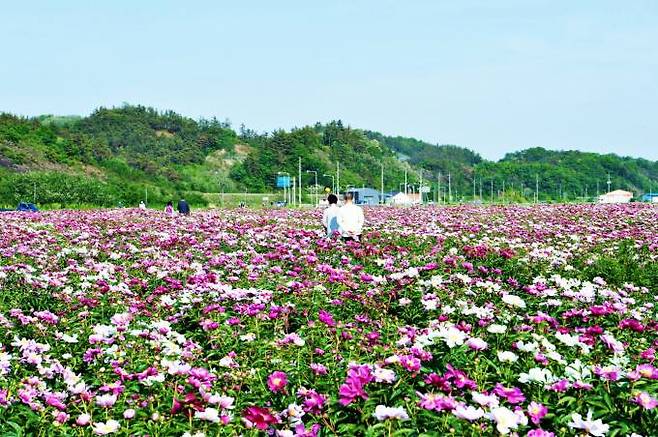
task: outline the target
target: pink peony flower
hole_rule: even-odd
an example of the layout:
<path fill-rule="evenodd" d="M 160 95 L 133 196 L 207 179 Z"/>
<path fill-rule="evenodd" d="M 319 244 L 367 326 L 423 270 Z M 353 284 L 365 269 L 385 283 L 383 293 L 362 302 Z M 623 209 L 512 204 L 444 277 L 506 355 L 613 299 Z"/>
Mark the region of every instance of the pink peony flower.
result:
<path fill-rule="evenodd" d="M 91 416 L 88 414 L 84 413 L 79 416 L 78 417 L 76 420 L 76 424 L 80 426 L 88 426 L 91 421 Z"/>
<path fill-rule="evenodd" d="M 536 425 L 540 422 L 543 417 L 548 413 L 548 409 L 543 404 L 532 401 L 528 407 L 528 415 L 531 421 Z"/>
<path fill-rule="evenodd" d="M 288 384 L 287 373 L 280 371 L 275 371 L 269 375 L 267 382 L 268 387 L 272 392 L 279 393 L 284 391 L 287 384 Z"/>
<path fill-rule="evenodd" d="M 319 376 L 321 375 L 325 375 L 327 374 L 327 370 L 326 366 L 323 365 L 318 363 L 312 363 L 311 362 L 310 367 L 314 374 Z"/>
<path fill-rule="evenodd" d="M 652 409 L 658 406 L 658 400 L 652 397 L 646 392 L 640 392 L 632 398 L 632 401 L 643 407 L 645 409 Z"/>
<path fill-rule="evenodd" d="M 429 410 L 440 411 L 448 410 L 449 411 L 454 410 L 458 404 L 456 400 L 452 397 L 441 394 L 429 393 L 425 394 L 417 393 L 420 398 L 418 405 L 422 408 Z"/>

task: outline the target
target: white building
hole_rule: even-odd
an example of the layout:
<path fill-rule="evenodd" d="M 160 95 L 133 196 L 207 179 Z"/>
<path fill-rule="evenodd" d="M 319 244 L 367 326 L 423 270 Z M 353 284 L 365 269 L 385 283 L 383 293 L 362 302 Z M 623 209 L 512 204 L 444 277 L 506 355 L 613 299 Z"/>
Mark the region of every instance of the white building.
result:
<path fill-rule="evenodd" d="M 398 193 L 390 197 L 390 203 L 393 205 L 403 205 L 420 204 L 420 197 L 418 193 L 409 193 L 405 194 L 404 192 L 398 192 Z"/>
<path fill-rule="evenodd" d="M 620 190 L 615 190 L 608 193 L 599 196 L 598 203 L 628 203 L 633 197 L 633 193 L 628 191 Z"/>

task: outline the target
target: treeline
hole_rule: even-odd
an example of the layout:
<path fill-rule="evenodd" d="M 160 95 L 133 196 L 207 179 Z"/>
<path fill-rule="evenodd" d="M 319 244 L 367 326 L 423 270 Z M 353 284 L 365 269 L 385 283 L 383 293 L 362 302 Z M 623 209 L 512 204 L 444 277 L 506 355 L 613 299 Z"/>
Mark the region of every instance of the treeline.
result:
<path fill-rule="evenodd" d="M 42 204 L 52 205 L 56 204 L 62 207 L 76 207 L 88 205 L 107 206 L 113 206 L 120 201 L 116 194 L 117 190 L 98 180 L 80 175 L 71 175 L 48 172 L 32 172 L 24 174 L 20 173 L 6 175 L 0 179 L 0 199 L 3 199 L 5 206 L 9 205 L 14 206 L 22 201 L 27 201 Z"/>
<path fill-rule="evenodd" d="M 206 156 L 218 150 L 231 150 L 237 140 L 237 136 L 227 123 L 215 119 L 195 121 L 170 111 L 161 112 L 141 106 L 125 105 L 119 108 L 100 108 L 86 118 L 45 116 L 30 119 L 9 114 L 0 114 L 0 203 L 6 206 L 21 200 L 34 199 L 34 191 L 41 194 L 38 198 L 39 204 L 74 205 L 84 204 L 106 206 L 122 204 L 130 205 L 145 199 L 150 188 L 150 201 L 159 203 L 184 196 L 196 204 L 206 204 L 205 198 L 200 193 L 216 186 L 207 180 L 206 174 L 198 169 L 203 167 Z"/>
<path fill-rule="evenodd" d="M 58 172 L 45 172 L 40 171 L 24 173 L 0 173 L 0 207 L 14 207 L 20 202 L 30 202 L 51 207 L 68 208 L 92 207 L 96 206 L 109 207 L 136 206 L 140 201 L 147 200 L 150 206 L 161 206 L 180 197 L 184 197 L 191 203 L 197 205 L 204 205 L 208 202 L 197 192 L 173 192 L 165 187 L 153 184 L 146 185 L 135 183 L 117 178 L 105 180 L 78 174 L 69 174 Z"/>
<path fill-rule="evenodd" d="M 253 151 L 243 162 L 233 168 L 230 175 L 236 181 L 250 190 L 267 191 L 275 188 L 275 179 L 278 172 L 287 173 L 292 176 L 299 176 L 299 157 L 302 157 L 302 175 L 304 188 L 315 183 L 315 174 L 306 171 L 317 172 L 318 184 L 325 187 L 332 187 L 332 177 L 337 177 L 337 166 L 340 166 L 340 184 L 343 190 L 349 186 L 358 187 L 367 186 L 380 188 L 382 166 L 389 189 L 403 181 L 406 168 L 411 182 L 418 179 L 416 172 L 406 164 L 399 161 L 391 150 L 378 142 L 368 138 L 362 131 L 345 125 L 340 121 L 333 121 L 325 125 L 321 124 L 295 129 L 288 132 L 281 130 L 268 134 L 243 133 L 240 137 L 241 141 L 250 145 Z"/>
<path fill-rule="evenodd" d="M 638 158 L 622 157 L 612 154 L 602 154 L 574 151 L 554 151 L 536 147 L 508 154 L 498 162 L 488 161 L 469 149 L 452 145 L 434 145 L 411 138 L 385 136 L 376 132 L 366 131 L 366 135 L 386 145 L 416 167 L 426 172 L 425 177 L 434 180 L 433 192 L 440 185 L 437 178 L 441 177 L 442 191 L 447 190 L 449 174 L 453 199 L 469 200 L 473 198 L 498 201 L 504 196 L 509 200 L 522 201 L 533 200 L 538 187 L 539 200 L 556 201 L 590 200 L 598 194 L 607 192 L 608 174 L 610 178 L 610 189 L 625 189 L 637 195 L 645 192 L 658 190 L 658 162 Z"/>
<path fill-rule="evenodd" d="M 309 195 L 317 173 L 319 187 L 330 187 L 340 162 L 340 188 L 368 186 L 379 189 L 383 169 L 386 192 L 402 190 L 406 171 L 408 183 L 418 189 L 420 177 L 431 187 L 430 198 L 437 198 L 439 183 L 442 197 L 447 197 L 448 179 L 453 200 L 469 200 L 474 197 L 497 200 L 504 190 L 506 198 L 520 201 L 533 199 L 538 179 L 540 200 L 572 200 L 606 191 L 609 173 L 612 189 L 626 189 L 638 194 L 651 190 L 658 191 L 658 163 L 649 160 L 573 151 L 550 151 L 539 147 L 509 154 L 497 162 L 488 161 L 472 150 L 454 145 L 436 145 L 412 138 L 387 136 L 377 132 L 355 129 L 339 121 L 268 133 L 260 133 L 242 126 L 235 132 L 228 121 L 187 118 L 172 111 L 160 111 L 142 106 L 125 105 L 117 108 L 99 108 L 88 117 L 47 115 L 29 119 L 0 113 L 0 204 L 7 205 L 36 198 L 38 203 L 57 205 L 134 205 L 148 196 L 150 202 L 161 203 L 183 197 L 197 204 L 206 204 L 204 194 L 225 191 L 273 192 L 278 172 L 298 176 L 298 159 L 302 156 L 303 195 Z"/>
<path fill-rule="evenodd" d="M 121 108 L 100 108 L 89 116 L 67 127 L 65 134 L 81 135 L 100 143 L 107 151 L 105 157 L 118 157 L 123 159 L 131 166 L 151 175 L 161 175 L 175 181 L 181 177 L 174 168 L 178 165 L 201 164 L 209 153 L 221 149 L 230 150 L 236 142 L 237 136 L 227 122 L 221 122 L 216 119 L 196 121 L 170 111 L 160 112 L 152 108 L 125 105 Z"/>

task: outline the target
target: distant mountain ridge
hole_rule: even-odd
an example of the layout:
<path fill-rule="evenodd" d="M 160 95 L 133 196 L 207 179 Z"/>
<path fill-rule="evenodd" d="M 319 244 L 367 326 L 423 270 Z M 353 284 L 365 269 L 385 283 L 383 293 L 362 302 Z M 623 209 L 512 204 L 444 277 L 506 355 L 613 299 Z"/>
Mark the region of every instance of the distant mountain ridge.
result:
<path fill-rule="evenodd" d="M 0 113 L 0 204 L 10 205 L 20 200 L 33 198 L 42 204 L 106 206 L 137 203 L 147 194 L 154 204 L 184 195 L 197 205 L 206 203 L 206 194 L 227 191 L 273 192 L 277 172 L 298 176 L 298 158 L 302 156 L 304 196 L 308 196 L 317 171 L 318 185 L 330 187 L 339 163 L 341 189 L 351 186 L 370 186 L 380 189 L 382 167 L 386 191 L 402 190 L 405 171 L 408 181 L 416 190 L 421 176 L 431 187 L 429 198 L 438 197 L 437 186 L 441 182 L 441 197 L 447 197 L 447 179 L 450 174 L 450 190 L 454 200 L 470 200 L 478 198 L 498 200 L 504 187 L 507 200 L 532 200 L 538 177 L 540 200 L 569 200 L 594 194 L 605 191 L 609 173 L 612 188 L 623 188 L 639 194 L 658 186 L 658 162 L 643 159 L 576 151 L 553 151 L 538 147 L 510 153 L 497 162 L 485 160 L 475 151 L 455 145 L 436 145 L 412 138 L 387 136 L 377 132 L 353 128 L 338 121 L 263 134 L 241 126 L 236 130 L 226 121 L 194 119 L 169 111 L 160 111 L 143 106 L 125 105 L 117 108 L 99 108 L 87 117 L 45 115 L 29 119 Z"/>

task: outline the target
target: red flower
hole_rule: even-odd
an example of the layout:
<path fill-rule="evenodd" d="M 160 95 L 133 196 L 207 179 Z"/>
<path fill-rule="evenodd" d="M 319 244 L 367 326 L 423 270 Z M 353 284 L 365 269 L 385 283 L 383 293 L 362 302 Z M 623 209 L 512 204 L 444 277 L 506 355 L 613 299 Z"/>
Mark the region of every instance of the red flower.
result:
<path fill-rule="evenodd" d="M 247 407 L 243 412 L 243 420 L 247 428 L 251 428 L 255 427 L 261 430 L 266 430 L 271 424 L 275 424 L 280 421 L 272 414 L 268 408 L 253 406 L 251 407 Z"/>

